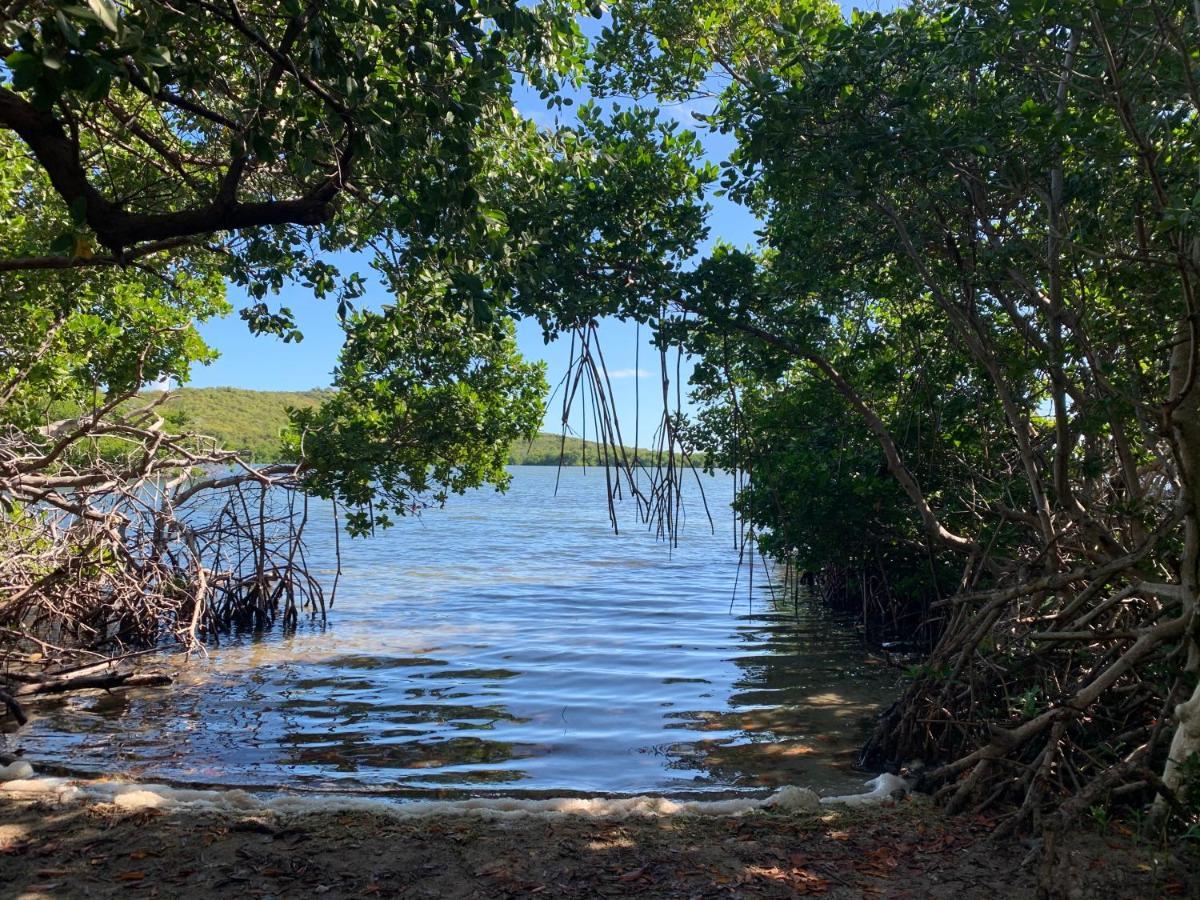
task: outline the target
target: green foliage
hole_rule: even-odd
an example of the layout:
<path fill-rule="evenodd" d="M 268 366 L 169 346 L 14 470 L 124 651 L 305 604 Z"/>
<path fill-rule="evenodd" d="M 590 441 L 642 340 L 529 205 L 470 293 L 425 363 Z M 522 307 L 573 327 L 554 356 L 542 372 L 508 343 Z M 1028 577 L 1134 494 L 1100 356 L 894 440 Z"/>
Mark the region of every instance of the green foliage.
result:
<path fill-rule="evenodd" d="M 227 312 L 222 277 L 213 265 L 172 259 L 153 272 L 141 268 L 0 273 L 0 289 L 4 297 L 0 326 L 0 421 L 26 430 L 94 407 L 107 396 L 135 391 L 143 384 L 166 378 L 186 381 L 193 365 L 210 361 L 215 356 L 198 335 L 195 325 Z M 33 248 L 56 228 L 55 216 L 62 206 L 44 175 L 10 134 L 0 131 L 0 204 L 14 214 L 0 217 L 0 243 L 19 254 Z"/>
<path fill-rule="evenodd" d="M 530 440 L 519 440 L 512 445 L 509 458 L 511 464 L 535 466 L 594 466 L 603 463 L 605 450 L 595 442 L 568 435 L 565 440 L 561 435 L 540 432 Z M 653 455 L 651 451 L 641 449 L 638 453 L 639 460 L 652 461 Z M 623 451 L 631 461 L 634 454 L 634 448 L 626 447 Z"/>
<path fill-rule="evenodd" d="M 739 506 L 773 553 L 795 552 L 808 569 L 874 559 L 901 596 L 934 596 L 955 586 L 957 560 L 927 536 L 874 433 L 861 425 L 864 405 L 876 414 L 937 520 L 950 532 L 976 534 L 981 515 L 990 525 L 977 539 L 996 557 L 1020 557 L 1029 535 L 1031 507 L 1070 502 L 1065 479 L 1100 481 L 1117 465 L 1131 495 L 1136 468 L 1151 461 L 1139 445 L 1151 414 L 1139 398 L 1166 395 L 1166 369 L 1160 352 L 1179 320 L 1179 287 L 1125 261 L 1131 211 L 1155 207 L 1152 181 L 1130 177 L 1129 136 L 1106 99 L 1073 88 L 1056 110 L 1053 84 L 1030 61 L 1063 58 L 1071 30 L 1090 27 L 1084 6 L 1011 8 L 986 2 L 921 6 L 845 20 L 820 4 L 754 5 L 734 13 L 702 1 L 667 4 L 639 1 L 618 4 L 597 52 L 597 86 L 654 91 L 665 100 L 718 91 L 710 127 L 733 134 L 738 145 L 724 169 L 722 189 L 763 216 L 765 248 L 755 257 L 721 247 L 677 283 L 679 316 L 661 331 L 701 357 L 694 383 L 703 408 L 689 435 L 718 465 L 753 472 Z M 1192 104 L 1165 98 L 1139 107 L 1137 127 L 1152 142 L 1175 142 L 1159 176 L 1183 193 L 1195 158 L 1186 125 L 1196 114 Z M 1162 58 L 1158 73 L 1129 70 L 1130 86 L 1172 81 L 1180 98 L 1188 88 L 1173 59 Z M 1076 78 L 1103 78 L 1105 57 L 1085 39 Z M 1066 468 L 1051 479 L 1033 449 L 1060 443 Z M 1141 230 L 1145 252 L 1170 257 L 1174 239 Z M 1153 515 L 1109 494 L 1101 516 Z M 1064 233 L 1047 259 L 1046 216 L 1059 217 Z M 1190 219 L 1165 209 L 1163 218 L 1191 233 Z M 1113 12 L 1112 29 L 1138 14 Z"/>
<path fill-rule="evenodd" d="M 721 191 L 762 218 L 761 243 L 753 255 L 721 247 L 676 281 L 672 313 L 658 334 L 699 356 L 694 384 L 701 409 L 687 434 L 714 462 L 749 475 L 737 505 L 764 547 L 813 570 L 875 569 L 877 589 L 860 580 L 864 608 L 873 592 L 887 610 L 914 608 L 940 631 L 929 665 L 876 733 L 871 749 L 880 763 L 917 756 L 959 760 L 953 806 L 1011 795 L 1027 817 L 1100 777 L 1136 792 L 1140 775 L 1112 769 L 1114 756 L 1162 767 L 1164 783 L 1179 795 L 1187 777 L 1167 762 L 1162 710 L 1200 650 L 1192 633 L 1200 567 L 1200 327 L 1200 221 L 1196 9 L 1183 3 L 935 1 L 843 18 L 814 3 L 751 4 L 735 11 L 701 0 L 619 2 L 597 53 L 598 87 L 714 100 L 706 125 L 735 139 L 735 149 L 722 167 Z"/>
<path fill-rule="evenodd" d="M 532 437 L 541 419 L 545 383 L 542 365 L 524 362 L 515 351 L 511 325 L 496 324 L 488 332 L 464 329 L 461 322 L 428 319 L 412 331 L 396 327 L 397 306 L 375 313 L 359 313 L 346 323 L 347 340 L 340 359 L 332 395 L 317 408 L 292 409 L 293 453 L 303 462 L 305 486 L 318 496 L 334 497 L 350 508 L 346 523 L 353 533 L 364 533 L 428 503 L 443 504 L 449 495 L 488 482 L 504 487 L 510 445 L 520 437 Z"/>
<path fill-rule="evenodd" d="M 1111 824 L 1111 812 L 1107 806 L 1096 804 L 1089 807 L 1089 812 L 1096 826 L 1101 834 L 1107 834 Z"/>
<path fill-rule="evenodd" d="M 480 154 L 480 131 L 501 128 L 515 119 L 508 94 L 516 71 L 547 92 L 579 63 L 582 43 L 572 3 L 545 2 L 532 6 L 502 0 L 456 4 L 433 0 L 216 5 L 205 4 L 184 10 L 153 0 L 117 4 L 104 0 L 83 4 L 45 0 L 5 10 L 6 95 L 3 121 L 35 144 L 38 138 L 24 122 L 73 124 L 85 154 L 115 130 L 127 139 L 108 143 L 93 191 L 83 187 L 67 162 L 41 154 L 66 202 L 57 230 L 117 251 L 171 236 L 253 227 L 227 258 L 229 271 L 260 298 L 294 274 L 308 281 L 318 294 L 355 295 L 353 279 L 309 252 L 313 226 L 322 226 L 322 250 L 359 246 L 384 226 L 412 242 L 413 255 L 427 253 L 418 238 L 446 227 L 477 224 L 481 198 L 471 183 L 486 160 Z M 233 187 L 241 204 L 297 198 L 297 208 L 258 216 L 209 205 Z M 350 176 L 368 204 L 349 203 L 334 216 L 328 202 Z M 169 218 L 167 212 L 195 210 L 195 222 Z M 70 241 L 51 247 L 44 248 L 71 254 Z M 405 221 L 382 224 L 400 209 Z M 318 194 L 332 174 L 334 181 L 326 197 Z"/>
<path fill-rule="evenodd" d="M 1200 841 L 1200 752 L 1193 752 L 1181 765 L 1181 783 L 1178 793 L 1179 808 L 1178 812 L 1184 821 L 1179 823 L 1186 839 Z"/>
<path fill-rule="evenodd" d="M 603 29 L 595 51 L 591 82 L 595 91 L 638 96 L 653 92 L 666 101 L 681 100 L 718 90 L 732 78 L 752 83 L 782 69 L 795 69 L 810 56 L 820 52 L 822 32 L 841 21 L 839 6 L 827 0 L 744 0 L 738 3 L 703 0 L 679 3 L 668 0 L 635 0 L 612 5 L 610 26 Z M 804 53 L 799 53 L 791 36 L 805 35 Z"/>
<path fill-rule="evenodd" d="M 496 477 L 511 440 L 532 430 L 532 397 L 542 382 L 511 350 L 509 319 L 518 315 L 537 317 L 549 339 L 607 312 L 646 318 L 666 302 L 674 276 L 704 236 L 702 194 L 716 171 L 693 165 L 701 152 L 695 138 L 646 108 L 609 112 L 585 106 L 576 127 L 543 132 L 515 112 L 511 90 L 518 77 L 560 107 L 559 85 L 583 76 L 584 43 L 576 16 L 600 9 L 574 0 L 447 2 L 432 0 L 205 4 L 182 10 L 160 0 L 82 5 L 41 0 L 3 11 L 6 63 L 0 86 L 0 125 L 19 137 L 29 155 L 14 186 L 37 180 L 47 202 L 28 206 L 46 221 L 8 244 L 34 267 L 72 266 L 124 276 L 126 262 L 172 278 L 194 266 L 245 289 L 251 300 L 240 314 L 252 331 L 299 341 L 292 313 L 271 298 L 293 282 L 330 303 L 349 340 L 326 410 L 296 412 L 311 489 L 345 498 L 365 519 L 380 522 L 427 491 L 434 499 Z M 396 301 L 383 313 L 359 313 L 367 263 Z M 261 433 L 248 447 L 264 453 Z"/>
<path fill-rule="evenodd" d="M 507 313 L 528 241 L 553 232 L 561 205 L 526 209 L 572 153 L 516 114 L 510 93 L 517 76 L 549 96 L 562 79 L 577 76 L 583 47 L 574 2 L 370 2 L 204 4 L 183 10 L 156 0 L 78 4 L 43 0 L 0 10 L 0 123 L 8 166 L 0 176 L 8 208 L 21 214 L 4 218 L 6 259 L 0 277 L 27 306 L 27 318 L 7 317 L 18 353 L 3 361 L 29 398 L 20 413 L 27 428 L 45 418 L 50 397 L 73 411 L 167 375 L 185 382 L 189 364 L 208 358 L 191 325 L 223 310 L 225 283 L 243 287 L 251 301 L 240 314 L 252 331 L 299 341 L 291 312 L 271 300 L 285 285 L 296 282 L 330 304 L 349 336 L 336 391 L 319 417 L 300 408 L 311 487 L 379 512 L 427 490 L 435 497 L 502 476 L 511 440 L 529 432 L 542 377 L 513 354 Z M 383 314 L 358 314 L 354 305 L 365 291 L 364 265 L 372 265 L 397 302 Z M 266 454 L 275 419 L 238 441 L 253 453 Z M 51 294 L 103 297 L 68 309 Z M 21 367 L 35 355 L 48 371 L 26 374 Z M 65 339 L 40 350 L 40 341 L 56 327 Z M 510 174 L 529 183 L 508 197 Z M 68 344 L 86 347 L 71 361 Z"/>

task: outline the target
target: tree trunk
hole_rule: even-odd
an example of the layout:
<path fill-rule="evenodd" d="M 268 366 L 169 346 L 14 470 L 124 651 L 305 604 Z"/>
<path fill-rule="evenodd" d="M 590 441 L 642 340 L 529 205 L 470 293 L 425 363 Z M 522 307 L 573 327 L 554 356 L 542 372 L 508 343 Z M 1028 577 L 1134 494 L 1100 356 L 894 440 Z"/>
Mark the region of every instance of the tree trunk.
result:
<path fill-rule="evenodd" d="M 1168 405 L 1168 422 L 1177 456 L 1181 496 L 1185 509 L 1185 539 L 1180 574 L 1185 614 L 1191 617 L 1183 638 L 1187 645 L 1185 672 L 1195 679 L 1200 673 L 1200 619 L 1198 614 L 1197 591 L 1200 584 L 1200 390 L 1196 383 L 1196 344 L 1192 326 L 1184 324 L 1177 332 L 1171 360 L 1171 392 L 1173 409 Z M 1183 785 L 1184 765 L 1191 756 L 1200 752 L 1200 681 L 1187 700 L 1178 704 L 1174 710 L 1176 726 L 1162 777 L 1165 787 L 1177 794 Z M 1161 813 L 1164 801 L 1161 797 L 1156 801 Z"/>

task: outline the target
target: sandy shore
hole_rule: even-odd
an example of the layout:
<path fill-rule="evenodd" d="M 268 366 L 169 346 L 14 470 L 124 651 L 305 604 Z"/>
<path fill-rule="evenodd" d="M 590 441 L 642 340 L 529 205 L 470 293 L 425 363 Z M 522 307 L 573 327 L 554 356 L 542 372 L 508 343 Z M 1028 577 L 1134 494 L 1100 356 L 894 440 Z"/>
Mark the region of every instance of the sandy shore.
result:
<path fill-rule="evenodd" d="M 545 897 L 645 896 L 674 898 L 822 894 L 832 897 L 1021 897 L 1034 895 L 1036 874 L 1026 842 L 991 840 L 992 823 L 984 819 L 946 819 L 919 799 L 873 809 L 825 809 L 817 813 L 765 809 L 741 816 L 608 816 L 556 814 L 487 815 L 463 813 L 401 818 L 362 811 L 298 812 L 130 808 L 108 803 L 7 799 L 0 799 L 0 894 L 5 898 L 149 897 Z M 1117 833 L 1079 835 L 1061 863 L 1058 880 L 1066 896 L 1079 898 L 1197 896 L 1196 858 L 1184 859 Z"/>

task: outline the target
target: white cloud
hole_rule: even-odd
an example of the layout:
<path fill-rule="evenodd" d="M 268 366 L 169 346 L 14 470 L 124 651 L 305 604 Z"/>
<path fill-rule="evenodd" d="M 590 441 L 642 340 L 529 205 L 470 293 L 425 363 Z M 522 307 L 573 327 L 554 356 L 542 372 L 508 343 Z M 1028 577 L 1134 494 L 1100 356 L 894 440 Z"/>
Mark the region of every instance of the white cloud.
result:
<path fill-rule="evenodd" d="M 521 117 L 533 121 L 540 129 L 556 129 L 559 124 L 559 119 L 554 111 L 539 107 L 530 108 L 521 104 L 514 104 L 514 108 Z"/>
<path fill-rule="evenodd" d="M 660 108 L 663 113 L 673 118 L 685 127 L 694 131 L 702 127 L 704 123 L 698 120 L 693 114 L 700 115 L 711 115 L 715 106 L 713 99 L 705 97 L 681 102 L 664 104 Z"/>
<path fill-rule="evenodd" d="M 647 370 L 639 369 L 628 368 L 624 369 L 619 369 L 608 372 L 609 379 L 638 378 L 642 378 L 647 377 L 651 374 Z"/>

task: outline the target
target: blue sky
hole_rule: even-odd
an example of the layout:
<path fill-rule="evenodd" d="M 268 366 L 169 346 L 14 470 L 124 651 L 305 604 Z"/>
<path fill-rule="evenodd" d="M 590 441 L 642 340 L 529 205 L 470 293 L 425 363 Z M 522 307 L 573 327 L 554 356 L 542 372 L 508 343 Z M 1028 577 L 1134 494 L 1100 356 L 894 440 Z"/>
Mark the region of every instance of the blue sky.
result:
<path fill-rule="evenodd" d="M 276 338 L 251 336 L 236 313 L 203 326 L 200 333 L 221 355 L 215 363 L 194 369 L 190 386 L 232 386 L 262 390 L 302 390 L 329 385 L 342 338 L 332 303 L 316 301 L 305 288 L 287 286 L 276 302 L 292 309 L 305 339 L 298 344 L 284 344 Z M 603 348 L 613 382 L 614 394 L 626 441 L 632 441 L 635 404 L 641 408 L 639 440 L 643 446 L 650 441 L 654 424 L 662 405 L 657 360 L 643 328 L 640 353 L 634 324 L 607 320 L 600 325 Z M 718 239 L 742 247 L 754 244 L 757 221 L 744 209 L 720 197 L 711 196 L 709 245 Z M 545 345 L 539 326 L 532 322 L 519 322 L 518 343 L 526 358 L 545 360 L 551 385 L 558 384 L 568 366 L 569 342 L 561 340 Z M 706 134 L 691 117 L 688 105 L 666 106 L 662 109 L 699 133 L 709 159 L 719 163 L 733 148 L 728 136 Z M 546 127 L 552 125 L 556 118 L 532 92 L 518 91 L 514 101 L 523 115 Z M 554 432 L 560 431 L 561 407 L 557 397 L 547 408 L 544 428 Z M 229 298 L 236 310 L 248 304 L 244 294 L 232 290 Z M 366 297 L 366 303 L 379 304 L 388 299 L 381 289 Z M 572 430 L 580 432 L 582 408 L 572 417 Z M 853 5 L 877 9 L 875 1 Z M 364 261 L 363 274 L 370 274 Z M 852 5 L 843 3 L 846 13 Z"/>

